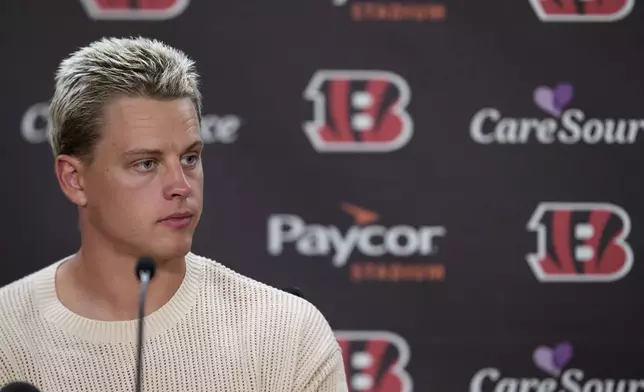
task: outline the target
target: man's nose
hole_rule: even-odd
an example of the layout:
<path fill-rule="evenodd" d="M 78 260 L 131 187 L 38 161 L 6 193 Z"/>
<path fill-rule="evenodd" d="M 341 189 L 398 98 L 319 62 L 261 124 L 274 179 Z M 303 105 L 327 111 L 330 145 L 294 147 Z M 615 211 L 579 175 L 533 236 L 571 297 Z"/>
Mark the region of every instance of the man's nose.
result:
<path fill-rule="evenodd" d="M 185 199 L 190 195 L 192 190 L 187 178 L 186 178 L 184 170 L 181 164 L 178 161 L 166 166 L 164 194 L 165 198 L 169 200 L 175 198 Z"/>

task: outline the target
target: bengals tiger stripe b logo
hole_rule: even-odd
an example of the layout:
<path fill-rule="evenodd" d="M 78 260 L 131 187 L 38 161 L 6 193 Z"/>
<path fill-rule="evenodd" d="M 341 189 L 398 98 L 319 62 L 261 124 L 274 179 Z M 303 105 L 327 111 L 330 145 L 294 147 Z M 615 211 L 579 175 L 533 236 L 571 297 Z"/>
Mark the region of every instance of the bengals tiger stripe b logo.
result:
<path fill-rule="evenodd" d="M 398 334 L 386 331 L 335 331 L 335 336 L 342 350 L 343 358 L 347 380 L 350 392 L 410 392 L 414 389 L 412 379 L 406 369 L 410 358 L 410 350 L 406 341 Z"/>
<path fill-rule="evenodd" d="M 411 94 L 407 81 L 400 76 L 390 71 L 358 70 L 318 70 L 311 79 L 304 92 L 304 97 L 313 103 L 313 120 L 304 124 L 305 133 L 314 148 L 321 153 L 384 153 L 397 150 L 407 145 L 413 135 L 413 121 L 407 110 Z"/>
<path fill-rule="evenodd" d="M 611 282 L 621 279 L 630 272 L 634 260 L 633 249 L 627 241 L 631 228 L 631 219 L 624 209 L 616 205 L 608 203 L 581 203 L 545 202 L 538 205 L 527 225 L 528 230 L 537 233 L 537 252 L 527 256 L 528 263 L 539 282 Z"/>
<path fill-rule="evenodd" d="M 530 0 L 530 3 L 540 20 L 544 22 L 613 22 L 621 20 L 630 14 L 635 4 L 635 0 Z"/>
<path fill-rule="evenodd" d="M 174 18 L 182 14 L 189 4 L 190 0 L 81 0 L 81 3 L 90 18 L 96 20 L 165 20 Z"/>

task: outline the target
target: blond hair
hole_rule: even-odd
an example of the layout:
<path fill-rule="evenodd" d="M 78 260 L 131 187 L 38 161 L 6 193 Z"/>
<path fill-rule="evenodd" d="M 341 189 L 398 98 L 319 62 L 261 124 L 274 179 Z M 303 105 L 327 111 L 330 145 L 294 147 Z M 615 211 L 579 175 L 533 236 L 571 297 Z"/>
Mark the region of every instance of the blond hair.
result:
<path fill-rule="evenodd" d="M 138 96 L 159 99 L 191 98 L 201 123 L 201 95 L 197 85 L 199 77 L 193 61 L 182 52 L 159 41 L 140 37 L 135 38 L 105 38 L 94 42 L 73 53 L 61 62 L 55 77 L 55 90 L 49 109 L 51 121 L 48 136 L 54 155 L 67 154 L 78 157 L 87 163 L 91 162 L 93 149 L 100 136 L 100 124 L 104 107 L 110 99 L 119 96 Z"/>

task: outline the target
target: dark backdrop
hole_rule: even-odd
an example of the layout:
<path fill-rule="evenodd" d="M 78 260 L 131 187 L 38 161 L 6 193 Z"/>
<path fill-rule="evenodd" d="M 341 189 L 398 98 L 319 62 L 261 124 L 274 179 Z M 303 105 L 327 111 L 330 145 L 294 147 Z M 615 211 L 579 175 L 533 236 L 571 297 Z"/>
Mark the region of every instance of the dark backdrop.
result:
<path fill-rule="evenodd" d="M 203 75 L 206 207 L 193 250 L 276 287 L 300 286 L 305 296 L 326 315 L 343 347 L 352 391 L 510 392 L 541 391 L 611 392 L 644 390 L 642 293 L 642 187 L 644 108 L 642 7 L 633 0 L 573 1 L 540 0 L 419 2 L 307 0 L 253 1 L 150 0 L 137 2 L 98 0 L 43 1 L 25 0 L 0 4 L 2 112 L 2 212 L 4 219 L 0 286 L 75 252 L 79 244 L 74 210 L 56 186 L 49 147 L 45 142 L 46 104 L 53 91 L 53 74 L 60 60 L 73 50 L 103 36 L 141 35 L 158 38 L 189 53 Z M 629 381 L 641 389 L 615 389 Z M 124 9 L 132 2 L 138 11 Z"/>

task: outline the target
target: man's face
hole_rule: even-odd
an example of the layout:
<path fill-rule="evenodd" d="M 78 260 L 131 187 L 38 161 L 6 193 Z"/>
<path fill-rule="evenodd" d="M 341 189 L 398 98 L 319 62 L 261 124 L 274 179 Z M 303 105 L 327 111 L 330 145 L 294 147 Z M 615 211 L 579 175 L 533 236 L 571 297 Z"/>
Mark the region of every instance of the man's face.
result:
<path fill-rule="evenodd" d="M 105 107 L 101 139 L 94 151 L 94 159 L 91 165 L 84 170 L 83 179 L 87 202 L 85 210 L 90 224 L 119 251 L 139 257 L 148 256 L 161 260 L 184 256 L 191 248 L 193 234 L 201 216 L 203 195 L 203 172 L 201 160 L 202 145 L 198 120 L 193 103 L 188 99 L 161 101 L 143 98 L 119 98 Z"/>

